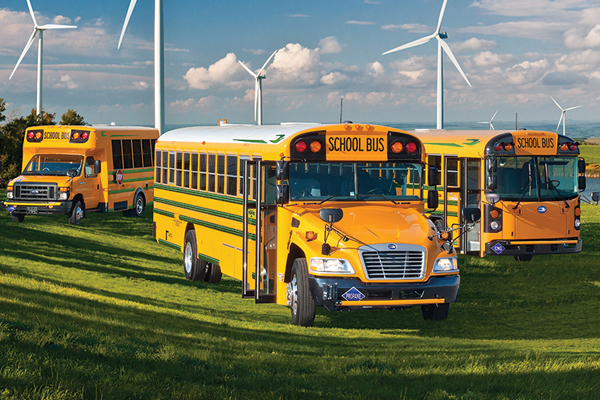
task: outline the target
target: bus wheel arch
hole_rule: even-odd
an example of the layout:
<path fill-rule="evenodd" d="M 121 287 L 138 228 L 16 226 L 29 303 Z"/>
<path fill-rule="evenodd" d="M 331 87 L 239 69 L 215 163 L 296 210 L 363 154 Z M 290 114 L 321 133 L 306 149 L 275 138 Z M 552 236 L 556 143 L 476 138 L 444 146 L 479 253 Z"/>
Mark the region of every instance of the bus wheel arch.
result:
<path fill-rule="evenodd" d="M 291 279 L 288 284 L 287 293 L 287 297 L 291 310 L 292 321 L 294 325 L 308 327 L 313 326 L 316 313 L 316 306 L 309 287 L 308 271 L 306 258 L 303 257 L 294 259 L 291 275 Z"/>
<path fill-rule="evenodd" d="M 286 262 L 286 266 L 284 280 L 285 283 L 289 283 L 292 278 L 292 270 L 293 264 L 295 259 L 300 258 L 306 258 L 305 254 L 296 244 L 292 243 L 290 246 L 290 250 Z"/>
<path fill-rule="evenodd" d="M 69 224 L 74 225 L 78 225 L 83 217 L 85 217 L 85 204 L 83 198 L 81 194 L 77 194 L 74 198 L 72 203 L 72 207 L 68 215 L 69 217 Z"/>

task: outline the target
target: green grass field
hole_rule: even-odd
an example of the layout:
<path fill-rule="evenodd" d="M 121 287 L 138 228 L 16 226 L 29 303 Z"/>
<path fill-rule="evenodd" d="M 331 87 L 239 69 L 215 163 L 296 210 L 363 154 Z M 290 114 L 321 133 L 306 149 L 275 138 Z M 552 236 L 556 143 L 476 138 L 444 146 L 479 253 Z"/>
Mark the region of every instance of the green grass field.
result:
<path fill-rule="evenodd" d="M 336 314 L 319 308 L 313 329 L 292 326 L 289 308 L 276 305 L 257 305 L 241 298 L 241 283 L 227 278 L 217 285 L 185 281 L 180 253 L 155 243 L 151 236 L 151 209 L 141 218 L 126 218 L 119 214 L 88 214 L 79 227 L 68 226 L 66 217 L 27 217 L 22 224 L 13 224 L 7 212 L 0 212 L 0 399 L 367 399 L 598 399 L 600 395 L 600 239 L 595 235 L 600 228 L 600 209 L 583 204 L 582 233 L 584 252 L 576 255 L 538 256 L 528 263 L 517 263 L 511 258 L 484 258 L 460 257 L 461 287 L 458 301 L 451 306 L 447 321 L 423 321 L 419 307 L 403 311 L 366 311 Z"/>

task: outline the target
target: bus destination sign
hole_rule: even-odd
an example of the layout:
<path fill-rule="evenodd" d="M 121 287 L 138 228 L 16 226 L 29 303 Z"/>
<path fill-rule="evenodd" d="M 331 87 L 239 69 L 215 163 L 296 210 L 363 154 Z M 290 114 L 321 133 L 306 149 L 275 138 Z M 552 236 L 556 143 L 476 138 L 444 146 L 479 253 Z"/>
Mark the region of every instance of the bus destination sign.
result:
<path fill-rule="evenodd" d="M 387 135 L 348 135 L 333 133 L 327 135 L 326 144 L 326 152 L 328 160 L 341 161 L 353 160 L 360 161 L 383 161 L 387 160 Z"/>
<path fill-rule="evenodd" d="M 515 155 L 552 155 L 556 154 L 558 145 L 558 136 L 556 133 L 550 132 L 526 131 L 528 132 L 515 132 L 512 134 L 515 147 Z"/>

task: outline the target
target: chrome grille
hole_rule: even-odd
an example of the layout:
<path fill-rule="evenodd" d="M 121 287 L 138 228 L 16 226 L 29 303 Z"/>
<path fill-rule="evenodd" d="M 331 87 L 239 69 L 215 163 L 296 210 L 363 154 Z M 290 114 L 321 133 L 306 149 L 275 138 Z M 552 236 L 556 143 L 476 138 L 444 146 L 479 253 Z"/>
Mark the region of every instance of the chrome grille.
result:
<path fill-rule="evenodd" d="M 38 184 L 33 183 L 29 184 L 16 184 L 14 187 L 14 192 L 15 200 L 55 200 L 56 198 L 57 187 L 56 184 Z"/>
<path fill-rule="evenodd" d="M 381 279 L 398 280 L 421 279 L 424 277 L 425 263 L 425 251 L 418 249 L 406 249 L 390 250 L 375 251 L 362 251 L 361 255 L 366 275 L 368 279 Z M 419 246 L 409 246 L 414 248 Z"/>

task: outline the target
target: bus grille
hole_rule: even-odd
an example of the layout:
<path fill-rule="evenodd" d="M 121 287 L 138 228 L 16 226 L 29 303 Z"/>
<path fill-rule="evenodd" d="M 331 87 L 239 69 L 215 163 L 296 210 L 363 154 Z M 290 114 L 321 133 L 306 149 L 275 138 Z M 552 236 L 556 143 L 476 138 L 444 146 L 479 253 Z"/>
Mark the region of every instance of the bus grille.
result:
<path fill-rule="evenodd" d="M 424 251 L 414 251 L 403 250 L 399 251 L 368 251 L 362 252 L 362 257 L 367 279 L 392 279 L 396 280 L 403 279 L 407 280 L 412 279 L 421 279 L 424 277 L 425 255 Z"/>
<path fill-rule="evenodd" d="M 14 188 L 14 192 L 15 200 L 56 200 L 57 184 L 40 184 L 32 183 L 30 184 L 15 184 Z"/>

